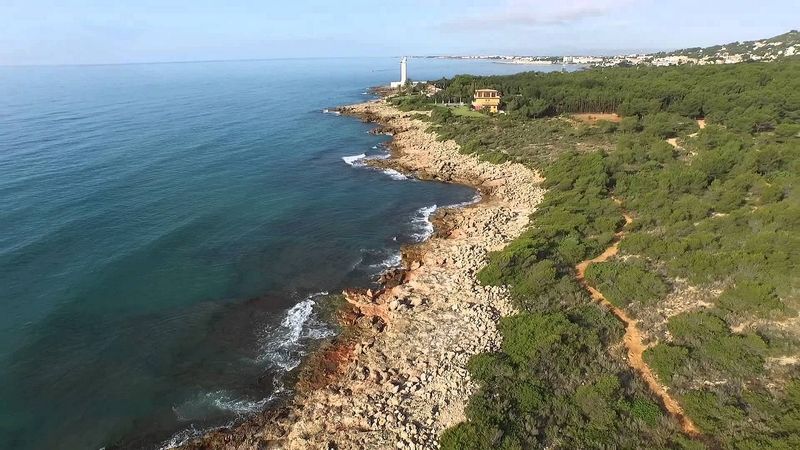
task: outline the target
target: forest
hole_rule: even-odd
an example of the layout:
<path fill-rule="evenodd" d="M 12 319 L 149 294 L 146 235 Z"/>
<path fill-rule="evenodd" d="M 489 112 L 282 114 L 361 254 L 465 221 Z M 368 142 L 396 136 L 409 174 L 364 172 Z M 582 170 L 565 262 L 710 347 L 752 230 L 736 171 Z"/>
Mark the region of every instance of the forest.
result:
<path fill-rule="evenodd" d="M 529 72 L 508 76 L 481 77 L 464 75 L 434 83 L 440 90 L 433 99 L 440 102 L 470 99 L 476 88 L 490 88 L 499 90 L 503 96 L 504 109 L 511 115 L 529 118 L 551 117 L 566 113 L 590 113 L 613 112 L 628 117 L 644 118 L 660 113 L 661 118 L 674 120 L 680 117 L 693 118 L 702 117 L 736 131 L 772 131 L 779 123 L 797 123 L 800 119 L 800 91 L 791 88 L 797 86 L 798 60 L 792 59 L 772 65 L 754 64 L 661 67 L 601 68 L 568 73 L 551 73 Z"/>
<path fill-rule="evenodd" d="M 547 193 L 524 234 L 492 257 L 479 276 L 482 283 L 510 286 L 520 314 L 501 319 L 502 351 L 473 357 L 470 372 L 482 387 L 467 406 L 467 421 L 447 430 L 440 441 L 443 449 L 612 448 L 800 449 L 800 320 L 800 188 L 800 59 L 777 62 L 710 66 L 595 69 L 572 73 L 532 73 L 494 77 L 459 76 L 435 83 L 441 89 L 434 98 L 407 95 L 392 101 L 405 110 L 432 109 L 429 126 L 442 139 L 455 139 L 463 151 L 493 162 L 517 161 L 543 173 Z M 601 254 L 624 224 L 623 211 L 633 217 L 614 260 L 589 266 L 585 279 L 636 318 L 649 339 L 645 360 L 700 430 L 699 436 L 687 436 L 626 362 L 621 340 L 624 328 L 607 309 L 592 302 L 575 277 L 575 263 Z M 468 96 L 476 87 L 500 89 L 506 114 L 465 118 L 432 103 Z M 584 123 L 573 119 L 571 113 L 619 113 L 619 122 Z M 695 119 L 703 118 L 707 127 L 700 129 Z"/>

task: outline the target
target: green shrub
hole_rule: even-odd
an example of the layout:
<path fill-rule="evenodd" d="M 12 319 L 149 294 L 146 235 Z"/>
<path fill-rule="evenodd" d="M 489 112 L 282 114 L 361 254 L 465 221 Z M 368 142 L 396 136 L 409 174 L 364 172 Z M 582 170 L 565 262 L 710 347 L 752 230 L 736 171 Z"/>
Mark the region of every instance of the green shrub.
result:
<path fill-rule="evenodd" d="M 592 426 L 598 428 L 605 429 L 609 427 L 617 417 L 617 413 L 613 408 L 614 400 L 617 396 L 620 385 L 619 379 L 612 375 L 606 375 L 601 377 L 593 384 L 581 386 L 576 390 L 575 397 L 575 401 L 584 415 L 588 417 Z"/>
<path fill-rule="evenodd" d="M 713 433 L 726 432 L 729 428 L 734 427 L 739 423 L 743 421 L 745 417 L 745 413 L 735 405 L 731 404 L 724 398 L 712 392 L 695 390 L 687 393 L 681 399 L 683 407 L 689 415 L 702 430 L 707 433 Z"/>
<path fill-rule="evenodd" d="M 727 324 L 720 318 L 705 312 L 692 312 L 675 316 L 669 319 L 668 324 L 668 329 L 672 335 L 674 340 L 677 344 L 692 347 L 697 347 L 701 346 L 705 343 L 729 335 L 729 330 Z"/>
<path fill-rule="evenodd" d="M 624 307 L 634 302 L 638 302 L 647 305 L 651 304 L 666 295 L 669 289 L 665 282 L 657 275 L 647 270 L 643 263 L 633 262 L 612 261 L 608 262 L 591 264 L 586 270 L 586 278 L 589 283 L 603 293 L 606 298 L 614 305 Z"/>
<path fill-rule="evenodd" d="M 412 95 L 398 96 L 390 98 L 390 102 L 399 109 L 405 111 L 422 110 L 420 111 L 430 110 L 433 105 L 430 99 L 423 95 L 415 94 Z"/>
<path fill-rule="evenodd" d="M 440 439 L 440 445 L 442 450 L 484 450 L 493 447 L 493 441 L 491 438 L 491 431 L 469 422 L 464 422 L 446 430 Z"/>
<path fill-rule="evenodd" d="M 452 119 L 453 115 L 452 111 L 448 108 L 444 107 L 437 107 L 432 107 L 430 119 L 435 122 L 440 123 L 444 123 L 451 119 Z"/>
<path fill-rule="evenodd" d="M 696 128 L 696 126 L 693 121 L 679 115 L 663 112 L 645 115 L 642 121 L 643 129 L 644 133 L 649 134 L 661 139 L 673 138 L 677 136 L 679 132 Z"/>
<path fill-rule="evenodd" d="M 775 291 L 775 287 L 769 284 L 756 281 L 746 280 L 742 280 L 733 287 L 728 289 L 720 295 L 717 301 L 719 307 L 736 315 L 754 315 L 762 317 L 772 313 L 785 311 L 785 306 L 778 297 Z"/>
<path fill-rule="evenodd" d="M 747 378 L 756 377 L 764 371 L 764 362 L 767 346 L 763 339 L 753 334 L 748 335 L 734 335 L 724 336 L 707 342 L 702 346 L 696 349 L 692 353 L 693 358 L 700 361 L 707 361 L 713 368 L 722 372 L 729 376 Z"/>
<path fill-rule="evenodd" d="M 577 333 L 576 327 L 563 314 L 538 315 L 522 313 L 514 316 L 503 318 L 500 322 L 499 326 L 504 336 L 502 346 L 504 351 L 516 365 L 524 365 L 532 360 L 552 356 L 553 347 L 558 345 L 567 335 Z"/>
<path fill-rule="evenodd" d="M 687 348 L 661 343 L 654 347 L 647 349 L 644 354 L 644 359 L 650 367 L 658 376 L 661 381 L 665 383 L 670 383 L 680 368 L 682 368 L 688 359 L 689 352 Z"/>
<path fill-rule="evenodd" d="M 653 426 L 663 417 L 663 413 L 660 407 L 655 402 L 648 400 L 650 399 L 636 398 L 631 406 L 631 416 L 636 419 L 641 421 L 648 425 Z"/>
<path fill-rule="evenodd" d="M 510 157 L 506 154 L 502 152 L 498 151 L 488 152 L 482 153 L 479 157 L 480 160 L 489 162 L 495 164 L 501 164 L 510 160 Z"/>
<path fill-rule="evenodd" d="M 638 118 L 639 117 L 625 117 L 620 120 L 619 126 L 619 130 L 626 133 L 636 133 L 641 132 L 643 128 Z"/>

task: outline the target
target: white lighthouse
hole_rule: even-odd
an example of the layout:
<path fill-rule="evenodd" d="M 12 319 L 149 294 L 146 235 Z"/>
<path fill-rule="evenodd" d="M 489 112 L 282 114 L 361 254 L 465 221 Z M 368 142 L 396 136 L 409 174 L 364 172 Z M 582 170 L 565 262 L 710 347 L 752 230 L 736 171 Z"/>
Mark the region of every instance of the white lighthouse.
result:
<path fill-rule="evenodd" d="M 401 69 L 400 74 L 401 72 L 400 83 L 401 85 L 405 85 L 407 82 L 407 57 L 403 57 L 400 63 Z"/>
<path fill-rule="evenodd" d="M 391 82 L 390 86 L 393 88 L 399 88 L 405 86 L 408 80 L 407 57 L 402 57 L 400 64 L 400 81 Z"/>

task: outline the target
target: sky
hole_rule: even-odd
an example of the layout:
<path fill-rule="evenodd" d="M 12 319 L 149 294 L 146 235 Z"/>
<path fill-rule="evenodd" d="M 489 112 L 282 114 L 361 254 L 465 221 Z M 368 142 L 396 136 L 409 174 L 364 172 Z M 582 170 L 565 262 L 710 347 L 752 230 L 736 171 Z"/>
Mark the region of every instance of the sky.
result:
<path fill-rule="evenodd" d="M 674 49 L 764 38 L 800 28 L 799 0 L 358 0 L 0 0 L 0 65 L 87 64 L 275 58 L 471 54 L 562 55 L 577 54 L 610 54 Z"/>

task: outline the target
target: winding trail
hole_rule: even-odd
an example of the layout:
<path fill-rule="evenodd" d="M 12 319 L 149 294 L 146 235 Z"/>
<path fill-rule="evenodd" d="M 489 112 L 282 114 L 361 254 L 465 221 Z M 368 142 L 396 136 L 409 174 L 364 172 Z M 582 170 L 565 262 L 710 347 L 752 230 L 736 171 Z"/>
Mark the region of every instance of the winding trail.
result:
<path fill-rule="evenodd" d="M 625 332 L 623 341 L 628 353 L 628 364 L 640 374 L 653 394 L 660 399 L 664 407 L 679 423 L 683 431 L 690 436 L 700 436 L 700 431 L 683 410 L 679 402 L 668 393 L 666 387 L 659 382 L 652 371 L 643 358 L 644 351 L 648 348 L 644 343 L 641 331 L 637 326 L 637 321 L 633 319 L 622 309 L 615 306 L 598 290 L 590 285 L 584 277 L 589 264 L 604 262 L 615 256 L 618 252 L 619 244 L 625 233 L 624 228 L 634 221 L 630 215 L 623 213 L 625 220 L 625 227 L 616 233 L 612 244 L 601 255 L 581 262 L 575 266 L 578 281 L 590 294 L 593 300 L 606 307 L 625 325 Z"/>

